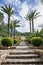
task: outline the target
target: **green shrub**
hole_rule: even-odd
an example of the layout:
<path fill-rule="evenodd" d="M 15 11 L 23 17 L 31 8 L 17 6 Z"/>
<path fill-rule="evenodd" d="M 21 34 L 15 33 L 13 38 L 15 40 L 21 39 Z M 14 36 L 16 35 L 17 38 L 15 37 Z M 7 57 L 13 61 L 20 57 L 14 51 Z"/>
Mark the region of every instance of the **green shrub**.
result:
<path fill-rule="evenodd" d="M 43 38 L 42 40 L 42 45 L 43 43 Z"/>
<path fill-rule="evenodd" d="M 1 44 L 2 37 L 0 37 L 0 42 Z"/>
<path fill-rule="evenodd" d="M 35 46 L 39 46 L 42 45 L 42 38 L 40 37 L 34 37 L 31 39 L 31 43 Z"/>
<path fill-rule="evenodd" d="M 11 46 L 13 45 L 13 40 L 11 38 L 7 37 L 6 39 L 6 37 L 2 39 L 1 42 L 2 46 L 8 46 L 6 47 Z"/>
<path fill-rule="evenodd" d="M 14 39 L 14 44 L 20 42 L 20 40 L 21 39 L 18 38 Z"/>
<path fill-rule="evenodd" d="M 17 39 L 14 39 L 14 44 L 18 42 Z"/>
<path fill-rule="evenodd" d="M 27 35 L 26 40 L 28 43 L 31 43 L 31 37 L 28 37 Z"/>

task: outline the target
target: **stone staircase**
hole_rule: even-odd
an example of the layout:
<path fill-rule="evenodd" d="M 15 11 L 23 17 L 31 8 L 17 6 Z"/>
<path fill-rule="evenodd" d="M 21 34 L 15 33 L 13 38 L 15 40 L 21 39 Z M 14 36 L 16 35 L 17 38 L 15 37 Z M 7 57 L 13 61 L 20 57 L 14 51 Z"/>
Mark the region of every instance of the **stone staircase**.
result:
<path fill-rule="evenodd" d="M 34 51 L 29 49 L 27 45 L 26 46 L 25 42 L 21 42 L 17 47 L 16 45 L 16 49 L 13 50 L 9 52 L 9 53 L 2 62 L 1 65 L 43 65 L 43 60 L 40 58 L 39 53 L 34 52 Z"/>

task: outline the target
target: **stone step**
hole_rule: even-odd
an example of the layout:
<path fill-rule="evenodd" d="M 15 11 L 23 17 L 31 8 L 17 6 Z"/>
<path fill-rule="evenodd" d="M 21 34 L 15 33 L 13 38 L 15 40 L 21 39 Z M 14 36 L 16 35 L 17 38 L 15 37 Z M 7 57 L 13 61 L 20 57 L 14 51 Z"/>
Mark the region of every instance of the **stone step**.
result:
<path fill-rule="evenodd" d="M 21 59 L 25 59 L 34 58 L 39 58 L 41 56 L 37 55 L 31 55 L 33 54 L 29 55 L 12 55 L 14 56 L 10 55 L 5 58 L 8 59 L 19 59 L 17 58 Z"/>
<path fill-rule="evenodd" d="M 29 47 L 27 45 L 17 45 L 20 46 L 26 46 Z"/>
<path fill-rule="evenodd" d="M 18 49 L 17 48 L 10 51 L 14 51 L 15 52 L 17 51 L 18 52 L 18 51 L 21 51 L 21 52 L 28 51 L 28 52 L 34 52 L 34 50 L 28 48 L 28 49 L 25 49 L 23 50 L 18 48 Z M 19 49 L 19 50 L 18 49 Z"/>
<path fill-rule="evenodd" d="M 10 56 L 40 56 L 37 54 L 15 54 L 13 55 L 7 55 Z"/>
<path fill-rule="evenodd" d="M 19 49 L 15 49 L 10 51 L 11 52 L 19 52 L 17 53 L 22 52 L 20 53 L 25 52 L 23 53 L 28 52 L 34 52 L 34 51 L 29 49 L 27 50 L 28 49 L 24 50 L 21 49 L 17 50 Z"/>
<path fill-rule="evenodd" d="M 43 61 L 39 58 L 40 59 L 36 58 L 38 59 L 14 59 L 10 60 L 12 59 L 7 59 L 1 63 L 1 65 L 6 64 L 43 64 Z"/>
<path fill-rule="evenodd" d="M 17 49 L 27 49 L 28 47 L 29 46 L 25 46 L 21 45 L 23 46 L 16 46 Z"/>
<path fill-rule="evenodd" d="M 24 41 L 22 42 L 18 45 L 22 45 L 25 46 L 26 44 Z"/>
<path fill-rule="evenodd" d="M 16 50 L 29 50 L 29 48 L 16 48 Z"/>
<path fill-rule="evenodd" d="M 27 47 L 29 46 L 25 46 L 27 45 L 23 42 L 22 42 L 18 45 L 20 46 L 14 46 L 17 48 L 9 51 L 9 55 L 7 55 L 5 59 L 2 61 L 1 65 L 43 65 L 43 60 L 41 59 L 40 58 L 39 53 L 37 53 L 32 50 Z"/>
<path fill-rule="evenodd" d="M 28 51 L 24 50 L 26 51 L 20 51 L 10 52 L 9 55 L 12 55 L 17 54 L 15 55 L 20 54 L 38 54 L 39 56 L 39 53 L 37 52 L 32 51 Z"/>
<path fill-rule="evenodd" d="M 4 65 L 43 65 L 43 64 L 1 64 Z"/>

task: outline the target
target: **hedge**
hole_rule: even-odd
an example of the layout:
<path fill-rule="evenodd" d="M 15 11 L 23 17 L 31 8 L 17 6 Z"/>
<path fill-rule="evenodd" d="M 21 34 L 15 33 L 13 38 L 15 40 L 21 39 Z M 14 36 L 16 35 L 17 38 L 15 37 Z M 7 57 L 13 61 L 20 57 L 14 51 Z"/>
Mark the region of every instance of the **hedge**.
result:
<path fill-rule="evenodd" d="M 38 46 L 42 45 L 42 38 L 40 37 L 33 37 L 31 40 L 31 44 L 35 45 L 33 46 Z"/>
<path fill-rule="evenodd" d="M 13 40 L 11 38 L 7 37 L 6 37 L 2 39 L 1 42 L 2 46 L 8 46 L 6 47 L 11 46 L 13 45 Z"/>

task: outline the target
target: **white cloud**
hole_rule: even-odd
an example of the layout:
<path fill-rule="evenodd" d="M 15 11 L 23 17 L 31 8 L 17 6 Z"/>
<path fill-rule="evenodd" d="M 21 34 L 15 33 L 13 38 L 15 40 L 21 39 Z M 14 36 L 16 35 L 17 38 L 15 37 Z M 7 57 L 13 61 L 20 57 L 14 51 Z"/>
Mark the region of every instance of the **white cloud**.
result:
<path fill-rule="evenodd" d="M 4 2 L 9 3 L 13 5 L 20 5 L 21 4 L 19 0 L 7 0 Z M 12 4 L 13 3 L 13 4 Z"/>
<path fill-rule="evenodd" d="M 23 17 L 25 17 L 29 9 L 28 5 L 27 5 L 25 1 L 22 5 L 20 15 Z"/>
<path fill-rule="evenodd" d="M 4 22 L 7 23 L 8 23 L 8 18 L 7 14 L 4 13 Z"/>
<path fill-rule="evenodd" d="M 43 5 L 42 4 L 38 4 L 40 5 L 36 6 L 37 10 L 37 12 L 40 12 L 39 16 L 40 14 L 41 16 L 36 19 L 34 23 L 35 23 L 34 26 L 35 24 L 35 29 L 39 29 L 40 31 L 39 25 L 42 24 L 43 24 Z"/>
<path fill-rule="evenodd" d="M 38 1 L 36 0 L 35 0 L 36 2 Z"/>
<path fill-rule="evenodd" d="M 25 20 L 23 21 L 22 19 L 22 22 L 21 27 L 17 28 L 18 31 L 25 32 L 29 32 L 30 31 L 29 26 L 29 22 Z"/>
<path fill-rule="evenodd" d="M 11 20 L 16 20 L 14 19 L 20 20 L 20 17 L 12 15 Z"/>
<path fill-rule="evenodd" d="M 18 31 L 25 32 L 29 32 L 30 30 L 29 21 L 27 21 L 24 17 L 21 21 L 22 25 L 21 23 L 21 27 L 17 28 Z"/>

